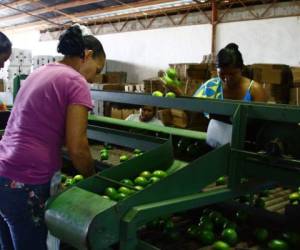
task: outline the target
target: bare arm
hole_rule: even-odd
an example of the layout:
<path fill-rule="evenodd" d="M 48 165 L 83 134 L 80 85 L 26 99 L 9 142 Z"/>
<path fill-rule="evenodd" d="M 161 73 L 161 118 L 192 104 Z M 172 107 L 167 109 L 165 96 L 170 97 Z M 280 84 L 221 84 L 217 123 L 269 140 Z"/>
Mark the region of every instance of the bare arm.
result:
<path fill-rule="evenodd" d="M 267 94 L 265 90 L 262 86 L 262 85 L 256 82 L 255 81 L 251 89 L 251 96 L 252 94 L 253 101 L 258 102 L 267 102 L 268 98 Z"/>
<path fill-rule="evenodd" d="M 66 128 L 66 146 L 68 150 L 71 159 L 74 167 L 84 176 L 87 177 L 93 175 L 95 172 L 93 159 L 92 159 L 88 143 L 87 134 L 86 136 L 88 111 L 87 108 L 81 105 L 69 105 L 67 109 Z"/>

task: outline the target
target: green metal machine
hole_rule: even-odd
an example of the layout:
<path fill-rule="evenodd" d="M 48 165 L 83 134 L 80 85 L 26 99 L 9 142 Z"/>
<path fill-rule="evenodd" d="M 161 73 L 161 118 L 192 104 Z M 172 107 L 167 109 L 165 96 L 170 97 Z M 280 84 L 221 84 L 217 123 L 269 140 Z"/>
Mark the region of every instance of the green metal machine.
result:
<path fill-rule="evenodd" d="M 144 249 L 158 249 L 153 246 L 140 240 L 137 235 L 139 228 L 157 217 L 224 201 L 244 194 L 257 192 L 270 182 L 276 182 L 292 186 L 300 185 L 300 131 L 298 123 L 300 122 L 300 110 L 297 106 L 257 104 L 234 101 L 209 100 L 193 98 L 179 98 L 173 99 L 148 96 L 150 95 L 93 91 L 93 99 L 115 102 L 150 105 L 169 108 L 175 108 L 198 112 L 204 112 L 232 117 L 233 133 L 231 144 L 224 145 L 207 153 L 199 152 L 199 157 L 194 161 L 186 163 L 174 159 L 172 144 L 172 136 L 168 139 L 161 139 L 130 133 L 126 130 L 109 128 L 110 126 L 129 127 L 138 125 L 131 123 L 108 118 L 91 117 L 99 122 L 99 126 L 89 126 L 89 138 L 132 147 L 137 147 L 147 151 L 144 155 L 103 171 L 69 188 L 48 202 L 46 212 L 46 222 L 51 233 L 71 245 L 79 249 L 117 249 L 125 250 Z M 117 187 L 123 185 L 119 182 L 124 178 L 134 178 L 145 169 L 153 172 L 154 168 L 168 171 L 168 176 L 160 181 L 151 185 L 121 201 L 117 202 L 101 197 L 106 187 L 110 186 Z M 186 131 L 181 133 L 175 129 L 168 129 L 142 125 L 146 129 L 176 135 L 195 136 L 204 143 L 206 134 Z M 214 191 L 202 192 L 203 188 L 223 175 L 228 175 L 228 186 Z M 253 123 L 257 129 L 249 138 L 248 132 Z M 248 182 L 241 182 L 241 178 L 247 178 Z"/>

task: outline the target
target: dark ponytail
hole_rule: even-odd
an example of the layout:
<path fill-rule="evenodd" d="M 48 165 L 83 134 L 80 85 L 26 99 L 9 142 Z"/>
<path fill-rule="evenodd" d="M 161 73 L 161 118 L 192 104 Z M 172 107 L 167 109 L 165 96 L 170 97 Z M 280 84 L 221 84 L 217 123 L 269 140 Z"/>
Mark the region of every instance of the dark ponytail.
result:
<path fill-rule="evenodd" d="M 12 46 L 12 44 L 8 37 L 4 34 L 5 33 L 0 32 L 0 54 L 5 53 L 11 52 Z"/>
<path fill-rule="evenodd" d="M 218 68 L 222 68 L 232 66 L 235 68 L 239 68 L 242 69 L 244 65 L 242 55 L 239 50 L 239 48 L 237 44 L 233 43 L 229 43 L 225 48 L 221 49 L 217 55 L 216 62 L 217 69 Z"/>
<path fill-rule="evenodd" d="M 57 51 L 62 54 L 66 56 L 77 56 L 83 59 L 84 55 L 85 46 L 84 48 L 84 42 L 81 30 L 78 26 L 72 26 L 69 28 L 61 34 L 59 38 L 59 42 L 57 47 Z"/>

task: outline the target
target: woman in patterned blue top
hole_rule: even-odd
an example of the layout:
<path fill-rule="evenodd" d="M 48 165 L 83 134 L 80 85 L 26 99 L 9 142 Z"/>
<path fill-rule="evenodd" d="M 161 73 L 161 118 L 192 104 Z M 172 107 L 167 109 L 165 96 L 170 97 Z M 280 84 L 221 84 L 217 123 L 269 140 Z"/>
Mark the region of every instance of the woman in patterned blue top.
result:
<path fill-rule="evenodd" d="M 264 90 L 261 85 L 254 81 L 242 76 L 243 60 L 242 56 L 236 44 L 230 43 L 218 53 L 216 60 L 216 64 L 218 75 L 218 77 L 210 79 L 199 88 L 194 95 L 194 97 L 210 98 L 217 99 L 228 99 L 250 101 L 266 102 L 267 96 Z"/>

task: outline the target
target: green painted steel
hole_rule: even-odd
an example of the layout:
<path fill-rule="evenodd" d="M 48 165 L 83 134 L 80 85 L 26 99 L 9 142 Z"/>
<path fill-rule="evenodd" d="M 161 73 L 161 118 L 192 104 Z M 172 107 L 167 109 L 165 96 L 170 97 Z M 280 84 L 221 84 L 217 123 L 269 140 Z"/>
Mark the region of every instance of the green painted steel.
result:
<path fill-rule="evenodd" d="M 138 239 L 137 232 L 141 226 L 158 217 L 227 200 L 248 193 L 257 192 L 271 182 L 277 182 L 296 186 L 300 185 L 300 162 L 297 154 L 300 150 L 300 130 L 298 124 L 300 120 L 300 109 L 293 106 L 258 104 L 253 104 L 241 102 L 210 100 L 204 100 L 193 98 L 178 98 L 174 100 L 138 94 L 126 94 L 102 92 L 97 92 L 94 96 L 103 100 L 139 104 L 159 105 L 194 111 L 202 111 L 231 116 L 233 127 L 233 137 L 231 143 L 213 150 L 205 154 L 199 152 L 199 157 L 188 164 L 174 159 L 172 144 L 172 137 L 168 140 L 159 140 L 109 128 L 109 124 L 122 128 L 136 126 L 138 124 L 108 118 L 90 117 L 95 120 L 99 119 L 100 123 L 107 125 L 102 127 L 90 127 L 89 138 L 99 140 L 102 136 L 113 142 L 119 142 L 123 146 L 127 140 L 131 146 L 145 142 L 149 151 L 140 156 L 97 174 L 85 180 L 70 188 L 48 202 L 46 213 L 46 221 L 52 233 L 75 247 L 82 249 L 89 245 L 89 249 L 102 250 L 109 249 L 115 243 L 120 243 L 120 250 L 158 250 L 157 248 Z M 160 181 L 151 185 L 119 202 L 105 200 L 101 197 L 106 187 L 120 187 L 122 178 L 128 178 L 132 179 L 145 170 L 154 171 L 156 168 L 168 171 L 168 176 Z M 256 142 L 263 145 L 277 138 L 293 144 L 288 149 L 296 159 L 285 155 L 275 155 L 265 152 L 257 152 L 246 150 L 246 134 L 249 123 L 255 118 L 263 121 L 263 126 L 257 133 Z M 154 126 L 147 127 L 139 124 L 140 129 L 185 136 L 189 134 L 191 138 L 206 139 L 198 132 L 191 131 L 187 133 L 167 128 L 163 131 L 157 131 Z M 223 175 L 228 175 L 229 185 L 216 191 L 202 192 L 203 188 Z M 241 184 L 241 177 L 248 178 L 248 182 Z"/>
<path fill-rule="evenodd" d="M 151 125 L 146 123 L 129 121 L 118 119 L 108 117 L 100 116 L 90 115 L 88 120 L 95 121 L 100 121 L 98 122 L 114 125 L 124 126 L 125 127 L 138 129 L 156 132 L 162 133 L 179 136 L 182 136 L 195 139 L 204 140 L 206 139 L 206 133 L 203 132 L 184 129 L 181 129 L 156 125 Z"/>

